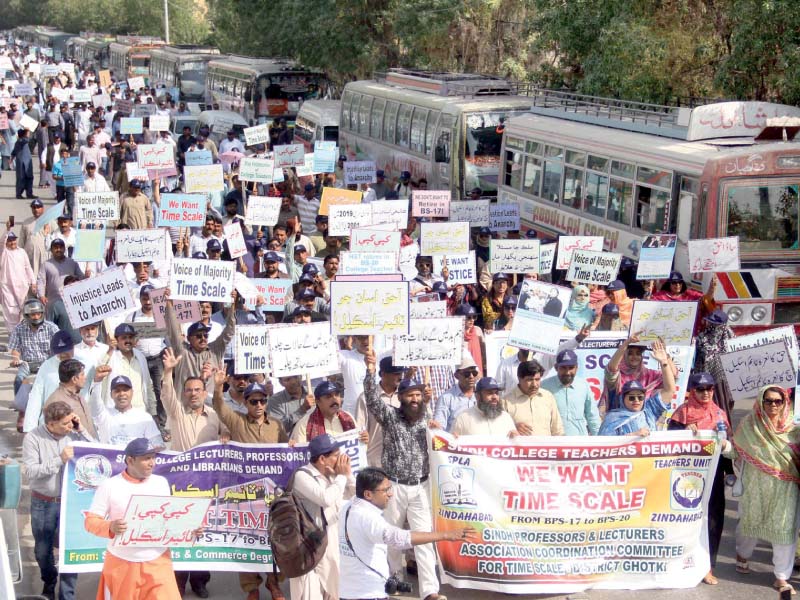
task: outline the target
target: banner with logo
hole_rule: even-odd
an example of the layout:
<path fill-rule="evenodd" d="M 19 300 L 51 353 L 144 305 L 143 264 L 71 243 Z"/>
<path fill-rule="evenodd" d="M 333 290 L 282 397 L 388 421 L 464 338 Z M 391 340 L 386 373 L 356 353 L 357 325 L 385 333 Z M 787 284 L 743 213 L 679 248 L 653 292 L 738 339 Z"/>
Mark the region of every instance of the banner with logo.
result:
<path fill-rule="evenodd" d="M 457 439 L 442 431 L 431 431 L 428 437 L 431 481 L 431 504 L 436 532 L 471 526 L 478 531 L 474 540 L 437 543 L 443 583 L 458 587 L 517 594 L 561 594 L 591 589 L 694 588 L 709 570 L 706 511 L 719 455 L 718 443 L 710 437 L 694 437 L 690 432 L 658 432 L 646 437 L 588 437 L 516 438 L 513 442 L 495 437 L 462 436 Z"/>
<path fill-rule="evenodd" d="M 211 505 L 205 519 L 203 536 L 193 547 L 173 548 L 172 555 L 175 570 L 196 570 L 265 572 L 272 570 L 272 557 L 267 540 L 267 525 L 269 505 L 273 499 L 281 494 L 294 470 L 308 463 L 309 457 L 306 444 L 289 447 L 285 444 L 244 444 L 231 442 L 226 444 L 208 443 L 183 452 L 166 451 L 157 453 L 154 474 L 168 478 L 172 497 L 210 499 Z M 107 445 L 75 443 L 74 456 L 65 467 L 62 490 L 59 554 L 60 571 L 64 573 L 101 572 L 108 539 L 95 536 L 84 529 L 83 513 L 89 510 L 96 490 L 102 482 L 124 470 L 124 450 Z M 337 437 L 346 444 L 341 450 L 349 455 L 354 473 L 366 466 L 366 447 L 358 442 L 358 431 L 354 430 Z"/>

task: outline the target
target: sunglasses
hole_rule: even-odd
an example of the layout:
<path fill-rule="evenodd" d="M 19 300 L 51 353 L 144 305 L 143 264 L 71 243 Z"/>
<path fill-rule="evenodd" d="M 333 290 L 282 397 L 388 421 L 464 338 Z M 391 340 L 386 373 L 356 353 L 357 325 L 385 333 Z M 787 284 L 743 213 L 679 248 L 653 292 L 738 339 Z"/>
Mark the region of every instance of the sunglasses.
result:
<path fill-rule="evenodd" d="M 763 400 L 763 405 L 766 405 L 781 406 L 785 404 L 785 400 L 783 399 L 767 399 Z"/>
<path fill-rule="evenodd" d="M 248 400 L 249 404 L 253 406 L 260 405 L 258 404 L 265 405 L 267 404 L 267 399 L 265 398 L 263 399 L 254 399 Z"/>
<path fill-rule="evenodd" d="M 460 374 L 465 377 L 477 377 L 478 375 L 478 371 L 476 370 L 462 370 L 464 371 L 459 371 Z"/>
<path fill-rule="evenodd" d="M 626 400 L 638 402 L 643 402 L 645 398 L 644 395 L 640 395 L 636 394 L 638 395 L 629 395 L 625 397 Z"/>
<path fill-rule="evenodd" d="M 713 386 L 704 386 L 702 387 L 698 387 L 694 389 L 699 393 L 708 392 L 713 390 Z"/>
<path fill-rule="evenodd" d="M 192 335 L 194 337 L 202 339 L 207 339 L 209 338 L 209 334 L 207 333 L 197 333 Z"/>

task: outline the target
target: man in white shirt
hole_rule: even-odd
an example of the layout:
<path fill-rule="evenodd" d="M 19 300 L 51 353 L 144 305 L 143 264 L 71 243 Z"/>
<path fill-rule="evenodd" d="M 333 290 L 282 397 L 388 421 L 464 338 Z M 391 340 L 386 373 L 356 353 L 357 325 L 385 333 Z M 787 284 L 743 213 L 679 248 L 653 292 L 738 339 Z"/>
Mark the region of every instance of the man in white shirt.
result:
<path fill-rule="evenodd" d="M 339 368 L 343 376 L 344 384 L 343 404 L 342 409 L 350 414 L 356 414 L 358 397 L 363 393 L 363 381 L 366 374 L 366 367 L 364 359 L 370 344 L 368 335 L 354 335 L 352 339 L 353 350 L 340 350 L 339 355 Z"/>
<path fill-rule="evenodd" d="M 500 396 L 501 386 L 493 377 L 483 377 L 476 386 L 477 404 L 459 414 L 452 429 L 453 435 L 481 435 L 497 437 L 513 437 L 517 435 L 516 426 L 512 418 L 502 407 Z"/>
<path fill-rule="evenodd" d="M 83 192 L 107 192 L 111 191 L 107 181 L 104 177 L 98 174 L 96 162 L 87 162 L 85 169 L 84 184 L 78 188 L 78 191 Z"/>
<path fill-rule="evenodd" d="M 240 140 L 236 136 L 236 132 L 230 129 L 227 133 L 227 137 L 220 142 L 219 147 L 219 154 L 235 151 L 244 154 L 245 151 L 244 146 Z"/>
<path fill-rule="evenodd" d="M 75 346 L 75 350 L 79 357 L 86 366 L 87 372 L 102 362 L 109 349 L 108 345 L 97 340 L 99 328 L 97 322 L 81 326 L 79 331 L 82 341 Z"/>
<path fill-rule="evenodd" d="M 160 449 L 164 448 L 165 444 L 153 418 L 142 409 L 133 408 L 131 403 L 132 397 L 132 385 L 130 379 L 125 376 L 118 376 L 113 378 L 110 383 L 111 394 L 114 404 L 112 408 L 106 407 L 101 396 L 102 388 L 101 382 L 107 377 L 111 370 L 109 366 L 99 366 L 96 370 L 90 396 L 90 407 L 97 431 L 98 442 L 119 447 L 123 447 L 133 440 L 142 437 L 147 439 L 156 448 Z"/>
<path fill-rule="evenodd" d="M 386 583 L 390 576 L 388 565 L 388 546 L 403 550 L 418 546 L 442 541 L 465 542 L 472 540 L 476 533 L 473 527 L 441 532 L 408 531 L 391 525 L 382 516 L 393 494 L 393 485 L 383 470 L 369 466 L 360 471 L 356 479 L 356 498 L 342 507 L 339 517 L 339 536 L 340 566 L 339 599 L 348 600 L 387 598 Z M 434 592 L 422 600 L 438 600 L 445 597 Z"/>
<path fill-rule="evenodd" d="M 81 144 L 85 144 L 87 140 L 87 137 L 92 130 L 91 121 L 92 111 L 85 105 L 80 105 L 82 106 L 75 111 L 75 115 L 74 117 L 78 142 Z"/>

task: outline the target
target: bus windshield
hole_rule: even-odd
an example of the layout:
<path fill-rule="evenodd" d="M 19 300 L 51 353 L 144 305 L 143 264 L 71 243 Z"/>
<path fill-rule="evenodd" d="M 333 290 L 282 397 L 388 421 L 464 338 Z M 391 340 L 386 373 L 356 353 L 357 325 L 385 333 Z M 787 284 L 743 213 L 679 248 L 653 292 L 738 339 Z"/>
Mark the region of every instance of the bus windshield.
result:
<path fill-rule="evenodd" d="M 466 133 L 465 144 L 464 189 L 467 193 L 475 187 L 481 188 L 484 194 L 488 192 L 496 192 L 498 183 L 498 173 L 503 130 L 502 124 L 512 116 L 526 112 L 524 111 L 500 111 L 473 113 L 465 114 Z"/>
<path fill-rule="evenodd" d="M 792 249 L 800 249 L 800 226 L 798 222 L 798 191 L 800 183 L 770 185 L 765 182 L 757 185 L 731 185 L 726 188 L 726 197 L 728 204 L 728 219 L 727 236 L 740 236 L 740 244 L 742 251 L 754 251 Z"/>
<path fill-rule="evenodd" d="M 135 67 L 149 67 L 150 61 L 150 56 L 146 55 L 132 55 L 130 61 L 131 59 L 131 65 Z"/>
<path fill-rule="evenodd" d="M 181 80 L 186 81 L 190 81 L 200 83 L 205 83 L 205 78 L 206 74 L 205 69 L 196 68 L 196 69 L 181 69 L 180 74 Z"/>

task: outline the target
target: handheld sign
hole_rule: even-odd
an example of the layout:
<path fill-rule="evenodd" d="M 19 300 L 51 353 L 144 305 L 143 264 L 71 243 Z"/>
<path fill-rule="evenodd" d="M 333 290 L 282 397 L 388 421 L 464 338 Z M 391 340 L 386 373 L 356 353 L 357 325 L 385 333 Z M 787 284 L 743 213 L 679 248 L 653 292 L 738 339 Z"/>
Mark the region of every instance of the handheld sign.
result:
<path fill-rule="evenodd" d="M 250 196 L 247 201 L 247 205 L 245 211 L 245 223 L 249 225 L 266 226 L 272 226 L 276 224 L 278 219 L 281 205 L 281 199 L 276 197 Z"/>
<path fill-rule="evenodd" d="M 170 288 L 173 299 L 181 299 L 227 303 L 231 301 L 231 294 L 233 290 L 235 263 L 228 261 L 211 261 L 199 259 L 177 259 L 173 259 L 170 280 Z"/>
<path fill-rule="evenodd" d="M 151 131 L 169 131 L 169 125 L 170 117 L 165 115 L 150 115 L 148 122 L 148 129 Z"/>
<path fill-rule="evenodd" d="M 517 309 L 509 335 L 508 344 L 519 348 L 551 354 L 556 354 L 559 344 L 559 339 L 564 327 L 564 319 L 571 293 L 571 289 L 546 283 L 538 280 L 525 279 L 522 283 Z"/>
<path fill-rule="evenodd" d="M 330 173 L 334 171 L 337 158 L 338 150 L 335 141 L 326 142 L 316 141 L 313 156 L 313 171 L 317 173 Z"/>
<path fill-rule="evenodd" d="M 318 213 L 320 215 L 329 215 L 328 208 L 330 205 L 357 204 L 361 203 L 363 194 L 359 191 L 327 187 L 323 187 L 320 207 Z"/>
<path fill-rule="evenodd" d="M 401 366 L 454 366 L 461 363 L 462 356 L 464 329 L 464 317 L 446 317 L 435 319 L 412 319 L 410 323 L 410 333 L 395 336 L 394 341 L 393 364 Z"/>
<path fill-rule="evenodd" d="M 183 227 L 202 227 L 205 220 L 206 196 L 201 194 L 161 194 L 158 215 L 158 226 Z"/>
<path fill-rule="evenodd" d="M 313 377 L 325 376 L 339 371 L 338 358 L 338 342 L 336 337 L 330 333 L 330 324 L 321 322 L 270 327 L 268 333 L 268 346 L 271 362 L 273 377 L 284 377 L 307 374 Z"/>
<path fill-rule="evenodd" d="M 423 217 L 441 217 L 445 218 L 449 216 L 450 209 L 451 193 L 447 190 L 415 190 L 412 195 L 412 215 Z"/>
<path fill-rule="evenodd" d="M 106 231 L 104 226 L 94 229 L 86 229 L 79 226 L 75 231 L 75 245 L 72 252 L 71 258 L 76 261 L 90 261 L 88 262 L 103 261 L 105 254 Z"/>
<path fill-rule="evenodd" d="M 614 253 L 577 250 L 573 250 L 571 263 L 565 280 L 581 283 L 594 284 L 606 286 L 616 279 L 621 263 L 622 255 Z"/>
<path fill-rule="evenodd" d="M 434 223 L 421 223 L 420 239 L 421 243 L 421 255 L 463 255 L 469 253 L 469 222 L 436 222 Z"/>
<path fill-rule="evenodd" d="M 520 229 L 520 206 L 516 203 L 490 204 L 489 227 L 494 232 L 517 231 Z"/>
<path fill-rule="evenodd" d="M 152 145 L 142 144 L 137 147 L 138 167 L 148 169 L 166 169 L 175 167 L 174 156 L 173 150 L 171 146 L 163 144 L 158 144 Z"/>
<path fill-rule="evenodd" d="M 486 200 L 475 200 L 451 202 L 449 209 L 450 213 L 449 218 L 452 221 L 461 221 L 468 222 L 471 227 L 482 226 L 488 226 L 490 222 L 490 202 L 487 198 Z"/>
<path fill-rule="evenodd" d="M 334 205 L 329 207 L 329 224 L 328 235 L 333 236 L 349 236 L 352 229 L 362 228 L 371 224 L 373 217 L 373 212 L 371 204 L 355 204 L 353 205 Z"/>
<path fill-rule="evenodd" d="M 235 373 L 240 374 L 267 373 L 270 369 L 268 338 L 268 325 L 236 325 L 234 338 L 235 346 Z"/>
<path fill-rule="evenodd" d="M 642 342 L 651 342 L 661 337 L 666 345 L 691 345 L 698 306 L 698 302 L 679 302 L 640 300 L 635 300 L 633 307 L 630 325 L 630 333 L 640 332 L 639 337 Z"/>
<path fill-rule="evenodd" d="M 405 229 L 408 222 L 408 201 L 403 199 L 398 200 L 377 200 L 370 203 L 373 211 L 373 225 L 389 224 L 393 225 L 396 230 Z"/>
<path fill-rule="evenodd" d="M 343 275 L 376 275 L 394 273 L 398 273 L 397 260 L 397 254 L 393 252 L 340 252 L 340 262 L 339 273 Z"/>
<path fill-rule="evenodd" d="M 180 300 L 175 300 L 173 303 L 173 309 L 179 324 L 198 322 L 201 318 L 199 303 L 194 301 Z M 149 295 L 153 304 L 153 314 L 156 327 L 160 329 L 166 328 L 166 322 L 165 318 L 166 308 L 166 301 L 165 297 L 166 288 L 158 288 L 150 291 Z"/>
<path fill-rule="evenodd" d="M 95 323 L 114 316 L 135 310 L 136 305 L 122 268 L 114 267 L 98 274 L 91 278 L 76 282 L 64 287 L 62 297 L 70 322 L 75 329 L 90 323 Z"/>
<path fill-rule="evenodd" d="M 292 287 L 292 280 L 288 278 L 286 279 L 264 278 L 252 278 L 251 281 L 259 291 L 260 295 L 264 297 L 265 304 L 260 307 L 264 312 L 283 311 L 286 299 Z"/>
<path fill-rule="evenodd" d="M 492 273 L 539 273 L 540 265 L 540 240 L 530 240 L 490 239 L 490 261 Z"/>
<path fill-rule="evenodd" d="M 331 327 L 332 333 L 340 335 L 394 335 L 408 332 L 409 324 L 409 286 L 407 282 L 399 282 L 371 281 L 368 279 L 354 282 L 330 281 L 331 307 Z"/>
<path fill-rule="evenodd" d="M 273 159 L 262 159 L 258 158 L 244 157 L 239 161 L 239 178 L 243 181 L 249 181 L 261 183 L 272 183 L 274 179 L 275 168 Z"/>
<path fill-rule="evenodd" d="M 63 177 L 63 182 L 65 187 L 75 187 L 83 185 L 84 181 L 82 166 L 78 157 L 70 157 L 62 161 L 63 165 L 62 171 Z"/>
<path fill-rule="evenodd" d="M 668 277 L 671 270 L 676 249 L 677 235 L 656 234 L 646 236 L 642 238 L 636 277 L 637 280 L 659 279 Z"/>
<path fill-rule="evenodd" d="M 290 144 L 288 145 L 276 146 L 273 153 L 276 167 L 296 167 L 305 165 L 305 153 L 303 144 Z"/>
<path fill-rule="evenodd" d="M 377 181 L 376 174 L 376 166 L 374 161 L 346 161 L 344 164 L 345 178 L 345 185 L 349 185 L 353 184 L 358 185 L 365 183 L 373 183 Z"/>
<path fill-rule="evenodd" d="M 760 389 L 768 385 L 774 385 L 784 388 L 790 388 L 796 385 L 797 372 L 792 363 L 791 353 L 783 339 L 743 350 L 739 350 L 721 354 L 720 359 L 724 375 L 729 387 L 734 401 L 753 400 L 758 394 Z"/>
<path fill-rule="evenodd" d="M 210 150 L 193 150 L 185 153 L 184 157 L 185 165 L 189 166 L 206 165 L 211 165 L 213 162 L 213 157 Z"/>
<path fill-rule="evenodd" d="M 186 193 L 202 193 L 223 191 L 225 189 L 224 184 L 223 168 L 221 164 L 211 164 L 213 165 L 193 166 L 184 166 L 185 189 Z"/>
<path fill-rule="evenodd" d="M 247 146 L 252 146 L 269 143 L 270 139 L 269 128 L 268 124 L 263 124 L 252 127 L 244 128 L 245 142 Z"/>
<path fill-rule="evenodd" d="M 361 252 L 378 251 L 399 252 L 401 235 L 399 231 L 386 231 L 377 229 L 373 226 L 364 228 L 352 229 L 350 233 L 350 247 L 352 251 Z"/>
<path fill-rule="evenodd" d="M 167 230 L 161 229 L 127 230 L 117 229 L 116 234 L 116 259 L 118 263 L 130 263 L 160 261 L 169 261 L 172 256 L 170 240 Z"/>
<path fill-rule="evenodd" d="M 740 270 L 739 237 L 727 237 L 699 240 L 689 240 L 688 244 L 689 262 L 689 269 L 691 273 L 712 272 L 728 272 Z"/>
<path fill-rule="evenodd" d="M 75 195 L 75 201 L 73 211 L 73 219 L 76 221 L 80 220 L 103 221 L 119 220 L 119 192 L 80 192 Z"/>
<path fill-rule="evenodd" d="M 603 244 L 604 240 L 603 236 L 561 236 L 558 241 L 558 249 L 556 269 L 560 270 L 564 270 L 568 269 L 572 259 L 572 252 L 575 250 L 590 250 L 599 252 L 603 250 Z"/>
<path fill-rule="evenodd" d="M 228 242 L 228 250 L 231 258 L 237 258 L 248 253 L 244 238 L 241 225 L 237 222 L 231 222 L 223 227 L 225 240 Z"/>

